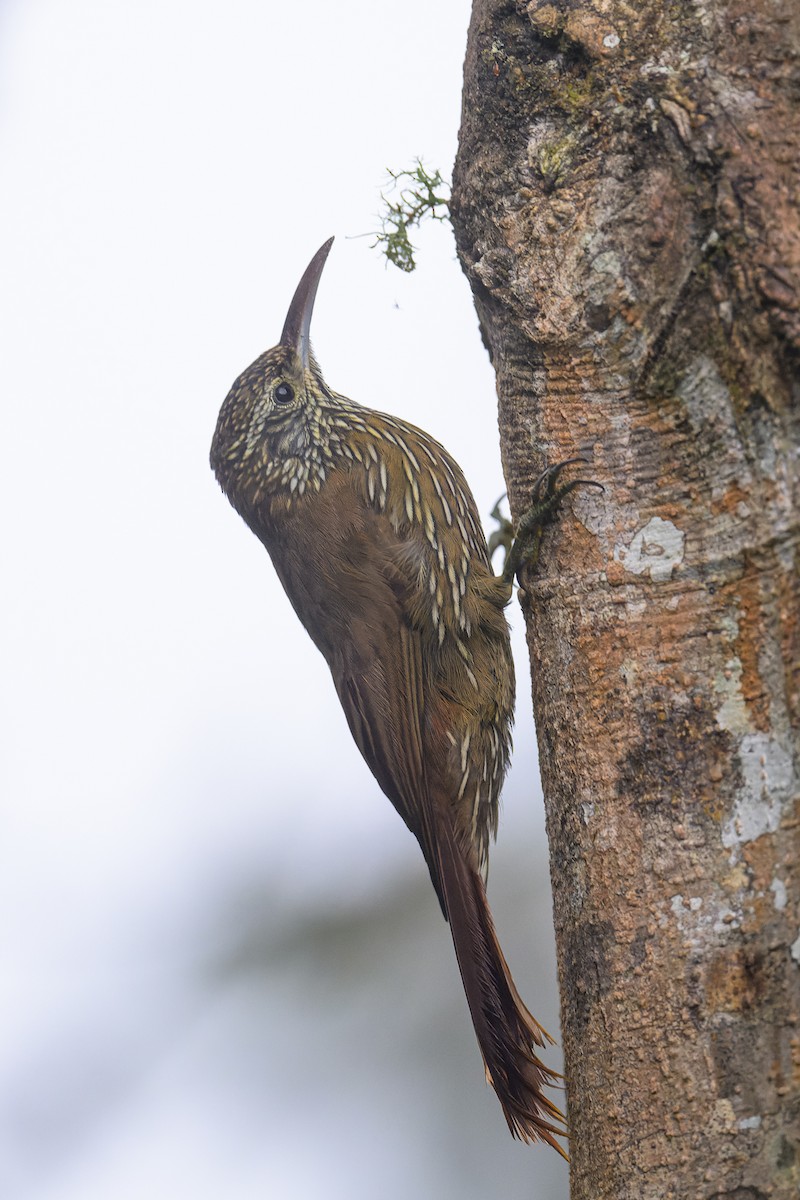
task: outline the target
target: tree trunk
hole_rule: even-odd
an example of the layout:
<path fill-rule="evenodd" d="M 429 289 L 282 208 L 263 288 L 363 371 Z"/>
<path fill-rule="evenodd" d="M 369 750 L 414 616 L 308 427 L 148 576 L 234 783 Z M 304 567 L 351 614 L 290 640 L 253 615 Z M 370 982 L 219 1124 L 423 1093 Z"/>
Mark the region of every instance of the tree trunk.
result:
<path fill-rule="evenodd" d="M 575 1198 L 796 1198 L 800 1184 L 800 937 L 798 933 L 798 725 L 800 721 L 798 543 L 800 172 L 797 0 L 596 1 L 593 6 L 475 0 L 466 61 L 463 119 L 451 207 L 458 243 L 497 376 L 503 455 L 513 514 L 521 514 L 541 465 L 583 454 L 606 493 L 578 491 L 544 541 L 540 565 L 522 593 L 533 672 L 533 695 L 550 840 Z"/>

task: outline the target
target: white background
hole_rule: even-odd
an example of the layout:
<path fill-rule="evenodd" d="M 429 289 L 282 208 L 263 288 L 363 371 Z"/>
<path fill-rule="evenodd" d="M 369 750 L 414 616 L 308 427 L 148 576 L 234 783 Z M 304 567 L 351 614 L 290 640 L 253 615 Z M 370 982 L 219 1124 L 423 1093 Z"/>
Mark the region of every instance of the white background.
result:
<path fill-rule="evenodd" d="M 468 1 L 224 3 L 7 0 L 0 7 L 0 252 L 2 511 L 0 950 L 0 1192 L 6 1200 L 95 1200 L 347 1196 L 564 1196 L 566 1171 L 549 1149 L 515 1146 L 483 1078 L 447 936 L 419 852 L 352 746 L 324 664 L 292 613 L 263 550 L 221 496 L 206 462 L 217 411 L 234 376 L 278 337 L 289 300 L 308 259 L 329 234 L 338 236 L 320 286 L 313 327 L 315 351 L 330 384 L 361 402 L 417 422 L 446 444 L 463 467 L 484 515 L 502 490 L 493 378 L 448 226 L 436 224 L 420 236 L 419 271 L 405 277 L 369 248 L 388 168 L 403 169 L 418 155 L 449 175 L 456 147 Z M 558 1033 L 546 868 L 523 641 L 515 635 L 519 688 L 516 753 L 492 875 L 497 917 L 520 986 L 537 1016 Z"/>

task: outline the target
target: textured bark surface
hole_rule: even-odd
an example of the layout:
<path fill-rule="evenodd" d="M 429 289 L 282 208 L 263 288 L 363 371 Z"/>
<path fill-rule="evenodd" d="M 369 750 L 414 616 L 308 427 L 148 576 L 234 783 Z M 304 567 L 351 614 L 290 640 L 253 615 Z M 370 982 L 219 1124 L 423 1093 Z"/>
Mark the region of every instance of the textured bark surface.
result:
<path fill-rule="evenodd" d="M 513 514 L 520 515 L 541 465 L 583 453 L 607 491 L 579 493 L 545 539 L 539 571 L 523 596 L 533 671 L 533 692 L 551 847 L 575 1198 L 795 1198 L 800 1188 L 800 939 L 798 927 L 800 616 L 798 575 L 800 280 L 800 18 L 795 0 L 550 4 L 476 0 L 469 34 L 462 127 L 452 209 L 457 238 L 497 377 L 504 460 Z"/>

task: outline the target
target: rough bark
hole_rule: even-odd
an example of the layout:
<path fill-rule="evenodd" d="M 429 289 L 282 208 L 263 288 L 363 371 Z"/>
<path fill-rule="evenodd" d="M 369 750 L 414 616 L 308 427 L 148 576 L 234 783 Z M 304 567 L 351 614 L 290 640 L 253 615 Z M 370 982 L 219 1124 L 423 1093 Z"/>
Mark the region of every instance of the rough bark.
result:
<path fill-rule="evenodd" d="M 503 454 L 513 514 L 520 515 L 541 465 L 584 453 L 606 492 L 577 494 L 545 541 L 539 570 L 522 594 L 533 670 L 533 696 L 552 857 L 574 1197 L 795 1198 L 800 1187 L 800 939 L 798 935 L 800 590 L 798 586 L 800 279 L 799 27 L 796 0 L 597 1 L 591 6 L 475 0 L 466 61 L 463 118 L 452 209 L 458 244 L 497 377 Z"/>

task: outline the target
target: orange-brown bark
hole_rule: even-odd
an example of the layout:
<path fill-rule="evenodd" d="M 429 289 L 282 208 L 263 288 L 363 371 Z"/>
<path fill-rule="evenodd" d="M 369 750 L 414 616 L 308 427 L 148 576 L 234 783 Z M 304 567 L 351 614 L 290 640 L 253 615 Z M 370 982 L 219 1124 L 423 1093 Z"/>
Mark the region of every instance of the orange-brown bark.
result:
<path fill-rule="evenodd" d="M 576 494 L 570 512 L 546 538 L 539 570 L 524 594 L 552 862 L 575 1198 L 790 1197 L 800 1189 L 800 932 L 798 922 L 800 661 L 799 506 L 800 220 L 799 17 L 790 0 L 694 4 L 598 0 L 592 5 L 475 1 L 466 65 L 464 113 L 452 204 L 458 242 L 497 375 L 503 453 L 513 510 L 519 514 L 542 463 L 584 454 L 607 492 Z"/>

